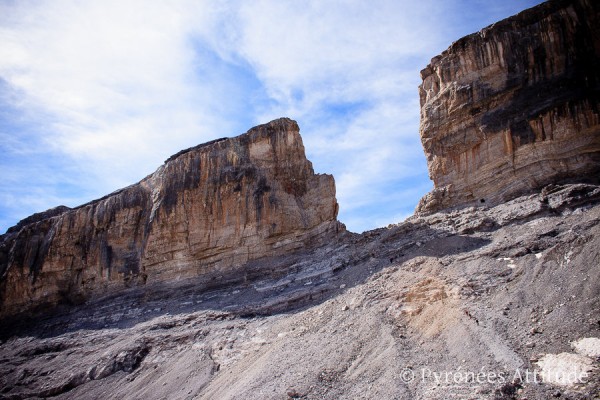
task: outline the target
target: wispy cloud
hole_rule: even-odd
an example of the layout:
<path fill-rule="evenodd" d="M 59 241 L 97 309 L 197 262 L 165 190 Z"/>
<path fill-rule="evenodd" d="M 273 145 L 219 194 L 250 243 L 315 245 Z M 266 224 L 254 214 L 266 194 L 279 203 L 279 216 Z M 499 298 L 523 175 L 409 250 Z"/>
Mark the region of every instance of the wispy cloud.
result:
<path fill-rule="evenodd" d="M 308 154 L 318 171 L 335 174 L 342 218 L 352 230 L 358 231 L 393 222 L 398 216 L 410 213 L 421 195 L 430 187 L 418 135 L 418 72 L 428 60 L 460 36 L 531 5 L 536 1 L 507 0 L 500 6 L 478 1 L 343 1 L 201 1 L 149 2 L 139 0 L 87 2 L 57 0 L 52 2 L 0 2 L 0 166 L 6 179 L 0 185 L 0 231 L 31 213 L 63 203 L 73 206 L 141 179 L 177 150 L 217 137 L 241 133 L 253 125 L 286 115 L 299 121 Z"/>
<path fill-rule="evenodd" d="M 218 129 L 231 129 L 225 122 L 230 115 L 223 105 L 228 99 L 222 97 L 228 76 L 219 73 L 219 60 L 203 56 L 190 38 L 194 33 L 192 22 L 200 24 L 209 13 L 197 8 L 193 22 L 183 6 L 173 7 L 163 3 L 109 1 L 85 2 L 15 3 L 3 10 L 0 53 L 0 74 L 10 86 L 21 93 L 19 108 L 31 114 L 39 113 L 51 117 L 38 120 L 39 144 L 72 157 L 83 166 L 91 166 L 94 170 L 105 165 L 107 176 L 121 176 L 121 184 L 139 178 L 141 168 L 147 172 L 156 167 L 156 160 L 165 157 L 180 148 L 213 137 Z M 235 87 L 229 87 L 234 97 L 242 97 Z"/>

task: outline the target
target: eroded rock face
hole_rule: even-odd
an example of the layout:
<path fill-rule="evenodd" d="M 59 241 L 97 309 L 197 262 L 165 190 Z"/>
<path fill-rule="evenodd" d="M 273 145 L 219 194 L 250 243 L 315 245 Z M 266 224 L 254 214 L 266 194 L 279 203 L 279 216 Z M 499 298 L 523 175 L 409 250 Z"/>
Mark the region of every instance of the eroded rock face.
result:
<path fill-rule="evenodd" d="M 231 139 L 221 139 L 180 152 L 169 159 L 154 173 L 138 183 L 100 199 L 74 209 L 60 208 L 34 215 L 0 237 L 0 317 L 64 302 L 80 302 L 89 297 L 126 286 L 201 276 L 216 280 L 227 274 L 244 274 L 243 265 L 249 261 L 264 257 L 281 255 L 304 246 L 325 241 L 344 227 L 336 221 L 338 207 L 335 197 L 335 184 L 332 176 L 314 173 L 312 165 L 306 158 L 297 123 L 288 119 L 279 119 L 252 129 L 245 134 Z"/>
<path fill-rule="evenodd" d="M 421 200 L 416 211 L 427 212 L 476 203 L 497 204 L 548 184 L 563 181 L 596 181 L 600 167 L 600 2 L 589 0 L 551 1 L 521 13 L 459 40 L 439 56 L 435 57 L 421 73 L 423 82 L 420 87 L 421 117 L 420 131 L 434 190 Z"/>

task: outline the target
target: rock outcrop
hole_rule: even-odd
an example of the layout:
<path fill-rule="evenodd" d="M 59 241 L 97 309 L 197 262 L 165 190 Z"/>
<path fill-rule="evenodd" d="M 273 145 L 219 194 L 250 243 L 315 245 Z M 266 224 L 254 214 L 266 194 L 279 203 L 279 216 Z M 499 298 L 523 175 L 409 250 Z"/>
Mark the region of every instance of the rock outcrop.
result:
<path fill-rule="evenodd" d="M 312 165 L 306 158 L 297 123 L 288 119 L 279 119 L 252 129 L 238 137 L 213 141 L 181 152 L 171 157 L 154 173 L 136 184 L 74 209 L 60 207 L 29 217 L 0 237 L 0 317 L 63 303 L 79 303 L 91 297 L 128 286 L 202 276 L 216 284 L 232 274 L 243 280 L 245 263 L 264 257 L 283 255 L 307 245 L 322 243 L 344 227 L 336 221 L 338 207 L 335 197 L 335 184 L 332 176 L 314 173 Z"/>
<path fill-rule="evenodd" d="M 600 3 L 592 0 L 558 0 L 544 3 L 459 40 L 438 56 L 421 73 L 423 82 L 420 87 L 421 117 L 420 131 L 434 190 L 422 199 L 416 211 L 424 213 L 477 203 L 497 204 L 550 183 L 574 181 L 597 181 L 600 170 Z"/>

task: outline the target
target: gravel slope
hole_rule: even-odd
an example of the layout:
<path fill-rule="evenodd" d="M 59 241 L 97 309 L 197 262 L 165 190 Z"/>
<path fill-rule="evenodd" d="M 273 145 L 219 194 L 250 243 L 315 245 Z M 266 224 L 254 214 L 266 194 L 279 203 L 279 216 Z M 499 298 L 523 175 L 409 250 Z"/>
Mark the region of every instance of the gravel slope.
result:
<path fill-rule="evenodd" d="M 5 321 L 1 325 L 0 366 L 0 398 L 56 397 L 62 399 L 103 398 L 151 399 L 374 399 L 544 399 L 554 397 L 577 399 L 599 398 L 600 388 L 599 349 L 600 321 L 600 188 L 590 184 L 547 187 L 542 193 L 520 198 L 492 209 L 472 208 L 411 218 L 400 224 L 357 235 L 349 234 L 334 242 L 276 259 L 262 259 L 246 267 L 267 271 L 259 279 L 244 283 L 225 277 L 223 283 L 207 287 L 205 282 L 184 281 L 158 287 L 136 288 L 121 295 L 29 320 Z M 552 379 L 555 372 L 584 374 L 574 381 Z"/>

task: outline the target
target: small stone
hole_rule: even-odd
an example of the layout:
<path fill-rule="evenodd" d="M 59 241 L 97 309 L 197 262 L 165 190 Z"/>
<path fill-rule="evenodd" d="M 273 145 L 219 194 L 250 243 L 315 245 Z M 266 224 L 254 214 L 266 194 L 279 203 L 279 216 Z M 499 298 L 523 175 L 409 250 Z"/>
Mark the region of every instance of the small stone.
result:
<path fill-rule="evenodd" d="M 346 284 L 341 284 L 339 288 L 342 289 L 344 289 L 346 286 Z"/>
<path fill-rule="evenodd" d="M 349 309 L 348 305 L 345 305 L 342 307 L 342 311 L 347 311 Z"/>

